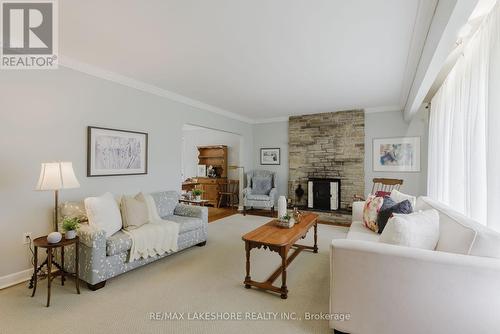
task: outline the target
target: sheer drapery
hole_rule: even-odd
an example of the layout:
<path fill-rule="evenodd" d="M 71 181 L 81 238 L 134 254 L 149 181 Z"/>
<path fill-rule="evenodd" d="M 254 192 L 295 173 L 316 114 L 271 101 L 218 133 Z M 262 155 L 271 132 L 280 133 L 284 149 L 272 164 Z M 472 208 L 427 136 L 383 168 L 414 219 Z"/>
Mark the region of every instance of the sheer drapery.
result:
<path fill-rule="evenodd" d="M 500 55 L 498 51 L 500 42 L 500 8 L 497 4 L 467 45 L 462 55 L 432 100 L 429 130 L 429 141 L 428 192 L 430 196 L 449 205 L 484 224 L 500 230 L 500 155 L 500 91 Z"/>

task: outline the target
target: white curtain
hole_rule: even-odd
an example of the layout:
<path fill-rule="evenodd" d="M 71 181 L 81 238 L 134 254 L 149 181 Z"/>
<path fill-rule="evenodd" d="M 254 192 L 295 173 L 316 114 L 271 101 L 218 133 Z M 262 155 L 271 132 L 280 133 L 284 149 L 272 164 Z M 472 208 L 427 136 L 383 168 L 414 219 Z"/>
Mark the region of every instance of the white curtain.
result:
<path fill-rule="evenodd" d="M 495 229 L 500 230 L 500 159 L 500 45 L 500 8 L 498 4 L 485 20 L 466 46 L 462 55 L 432 100 L 429 130 L 429 141 L 428 192 L 430 196 L 453 207 L 468 216 Z"/>

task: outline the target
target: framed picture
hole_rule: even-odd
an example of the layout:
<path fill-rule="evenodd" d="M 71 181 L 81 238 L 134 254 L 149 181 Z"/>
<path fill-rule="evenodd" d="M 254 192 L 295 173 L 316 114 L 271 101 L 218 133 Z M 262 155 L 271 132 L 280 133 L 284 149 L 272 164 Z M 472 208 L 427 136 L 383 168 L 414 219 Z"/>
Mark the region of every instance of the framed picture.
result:
<path fill-rule="evenodd" d="M 263 165 L 280 165 L 280 148 L 261 148 L 260 151 L 260 164 Z"/>
<path fill-rule="evenodd" d="M 140 132 L 95 127 L 89 126 L 88 131 L 87 164 L 87 177 L 102 176 L 133 175 L 147 174 L 148 160 L 148 134 Z"/>
<path fill-rule="evenodd" d="M 198 165 L 197 168 L 197 176 L 200 177 L 206 177 L 207 175 L 207 166 L 205 165 Z"/>
<path fill-rule="evenodd" d="M 392 172 L 420 172 L 420 137 L 399 137 L 397 138 L 383 138 L 373 139 L 373 171 Z"/>

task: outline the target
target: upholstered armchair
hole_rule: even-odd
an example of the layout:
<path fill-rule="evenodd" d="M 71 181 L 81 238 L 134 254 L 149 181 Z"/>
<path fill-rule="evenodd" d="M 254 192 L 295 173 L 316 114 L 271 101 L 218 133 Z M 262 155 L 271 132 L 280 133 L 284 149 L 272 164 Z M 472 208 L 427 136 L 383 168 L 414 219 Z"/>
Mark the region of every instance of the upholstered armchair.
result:
<path fill-rule="evenodd" d="M 266 208 L 270 208 L 273 214 L 277 196 L 277 191 L 276 187 L 277 183 L 277 177 L 275 172 L 263 170 L 256 170 L 246 173 L 247 181 L 247 186 L 243 191 L 243 213 L 245 216 L 247 207 Z"/>

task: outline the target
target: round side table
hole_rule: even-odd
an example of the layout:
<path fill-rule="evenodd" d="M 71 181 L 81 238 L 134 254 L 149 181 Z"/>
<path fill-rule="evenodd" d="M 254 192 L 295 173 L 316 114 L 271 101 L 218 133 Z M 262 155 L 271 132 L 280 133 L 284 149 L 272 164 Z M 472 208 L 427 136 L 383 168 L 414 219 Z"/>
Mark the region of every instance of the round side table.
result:
<path fill-rule="evenodd" d="M 79 249 L 79 236 L 72 239 L 67 239 L 63 238 L 59 243 L 49 243 L 47 240 L 47 235 L 33 240 L 34 248 L 34 271 L 32 279 L 33 283 L 33 287 L 32 298 L 35 294 L 37 285 L 37 279 L 38 273 L 45 264 L 47 267 L 47 282 L 48 284 L 47 301 L 46 307 L 50 307 L 51 287 L 51 282 L 56 276 L 61 275 L 61 285 L 64 285 L 65 276 L 74 276 L 76 281 L 76 289 L 78 294 L 80 294 L 79 283 L 79 271 L 78 267 Z M 75 275 L 64 271 L 64 247 L 75 244 Z M 38 252 L 38 247 L 47 249 L 47 259 L 37 268 Z M 60 248 L 61 260 L 61 265 L 58 265 L 53 259 L 54 254 L 53 250 Z M 59 271 L 52 274 L 52 264 L 55 264 Z"/>

